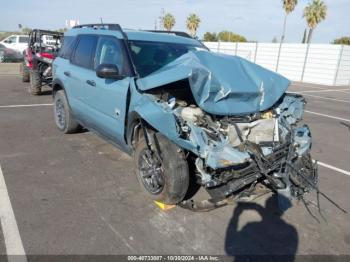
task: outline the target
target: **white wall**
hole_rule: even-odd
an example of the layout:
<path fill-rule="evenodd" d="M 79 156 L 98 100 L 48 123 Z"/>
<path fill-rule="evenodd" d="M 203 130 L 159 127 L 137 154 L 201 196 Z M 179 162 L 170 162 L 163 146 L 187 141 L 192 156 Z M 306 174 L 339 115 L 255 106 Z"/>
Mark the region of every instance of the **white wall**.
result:
<path fill-rule="evenodd" d="M 204 44 L 214 52 L 219 52 L 231 55 L 237 55 L 256 63 L 266 68 L 279 73 L 294 81 L 301 81 L 311 83 L 330 85 L 350 85 L 350 46 L 346 46 L 327 44 L 296 44 L 285 43 L 281 45 L 278 43 L 238 43 L 216 42 L 204 42 Z"/>
<path fill-rule="evenodd" d="M 339 68 L 338 72 L 336 76 L 336 80 L 335 84 L 338 85 L 350 85 L 350 46 L 343 46 L 342 54 L 341 55 L 341 59 L 339 64 Z"/>

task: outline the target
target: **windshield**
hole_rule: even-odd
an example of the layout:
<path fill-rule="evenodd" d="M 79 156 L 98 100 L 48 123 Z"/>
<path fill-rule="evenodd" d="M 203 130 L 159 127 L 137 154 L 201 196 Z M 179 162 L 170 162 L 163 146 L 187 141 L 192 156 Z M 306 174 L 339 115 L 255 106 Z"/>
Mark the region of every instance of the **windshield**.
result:
<path fill-rule="evenodd" d="M 137 71 L 141 77 L 146 76 L 156 71 L 167 64 L 173 61 L 184 54 L 190 51 L 199 50 L 208 50 L 199 44 L 198 45 L 188 44 L 171 43 L 163 42 L 137 41 L 129 41 L 131 50 L 131 54 Z"/>

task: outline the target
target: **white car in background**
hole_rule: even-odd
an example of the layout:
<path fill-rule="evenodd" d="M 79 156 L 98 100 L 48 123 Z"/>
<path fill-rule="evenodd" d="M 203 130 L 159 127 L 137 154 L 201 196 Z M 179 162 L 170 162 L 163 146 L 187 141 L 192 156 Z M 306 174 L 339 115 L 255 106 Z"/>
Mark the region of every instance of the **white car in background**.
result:
<path fill-rule="evenodd" d="M 2 44 L 8 48 L 19 51 L 21 54 L 28 46 L 28 42 L 29 36 L 27 35 L 11 35 L 0 42 Z"/>

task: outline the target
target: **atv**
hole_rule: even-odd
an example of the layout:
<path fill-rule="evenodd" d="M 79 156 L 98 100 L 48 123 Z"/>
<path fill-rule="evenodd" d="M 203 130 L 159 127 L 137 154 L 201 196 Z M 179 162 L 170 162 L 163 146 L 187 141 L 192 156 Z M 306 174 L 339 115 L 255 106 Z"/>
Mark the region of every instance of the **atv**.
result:
<path fill-rule="evenodd" d="M 40 95 L 42 90 L 43 85 L 51 86 L 52 78 L 52 63 L 57 55 L 60 48 L 63 36 L 63 33 L 52 31 L 43 30 L 35 29 L 31 31 L 29 37 L 28 48 L 23 52 L 24 60 L 21 68 L 22 82 L 30 82 L 29 92 L 33 95 Z"/>

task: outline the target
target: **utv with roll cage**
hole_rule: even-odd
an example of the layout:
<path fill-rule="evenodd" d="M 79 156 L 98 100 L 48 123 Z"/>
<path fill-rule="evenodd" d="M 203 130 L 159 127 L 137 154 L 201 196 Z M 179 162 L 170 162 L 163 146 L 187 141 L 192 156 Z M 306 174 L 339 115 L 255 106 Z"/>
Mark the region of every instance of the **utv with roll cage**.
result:
<path fill-rule="evenodd" d="M 21 73 L 23 82 L 30 82 L 29 92 L 33 95 L 40 95 L 42 90 L 42 86 L 45 85 L 51 87 L 52 79 L 52 63 L 57 55 L 60 48 L 63 36 L 63 33 L 52 31 L 37 29 L 35 29 L 30 32 L 29 37 L 28 46 L 23 55 L 24 56 L 24 60 L 21 66 Z"/>

